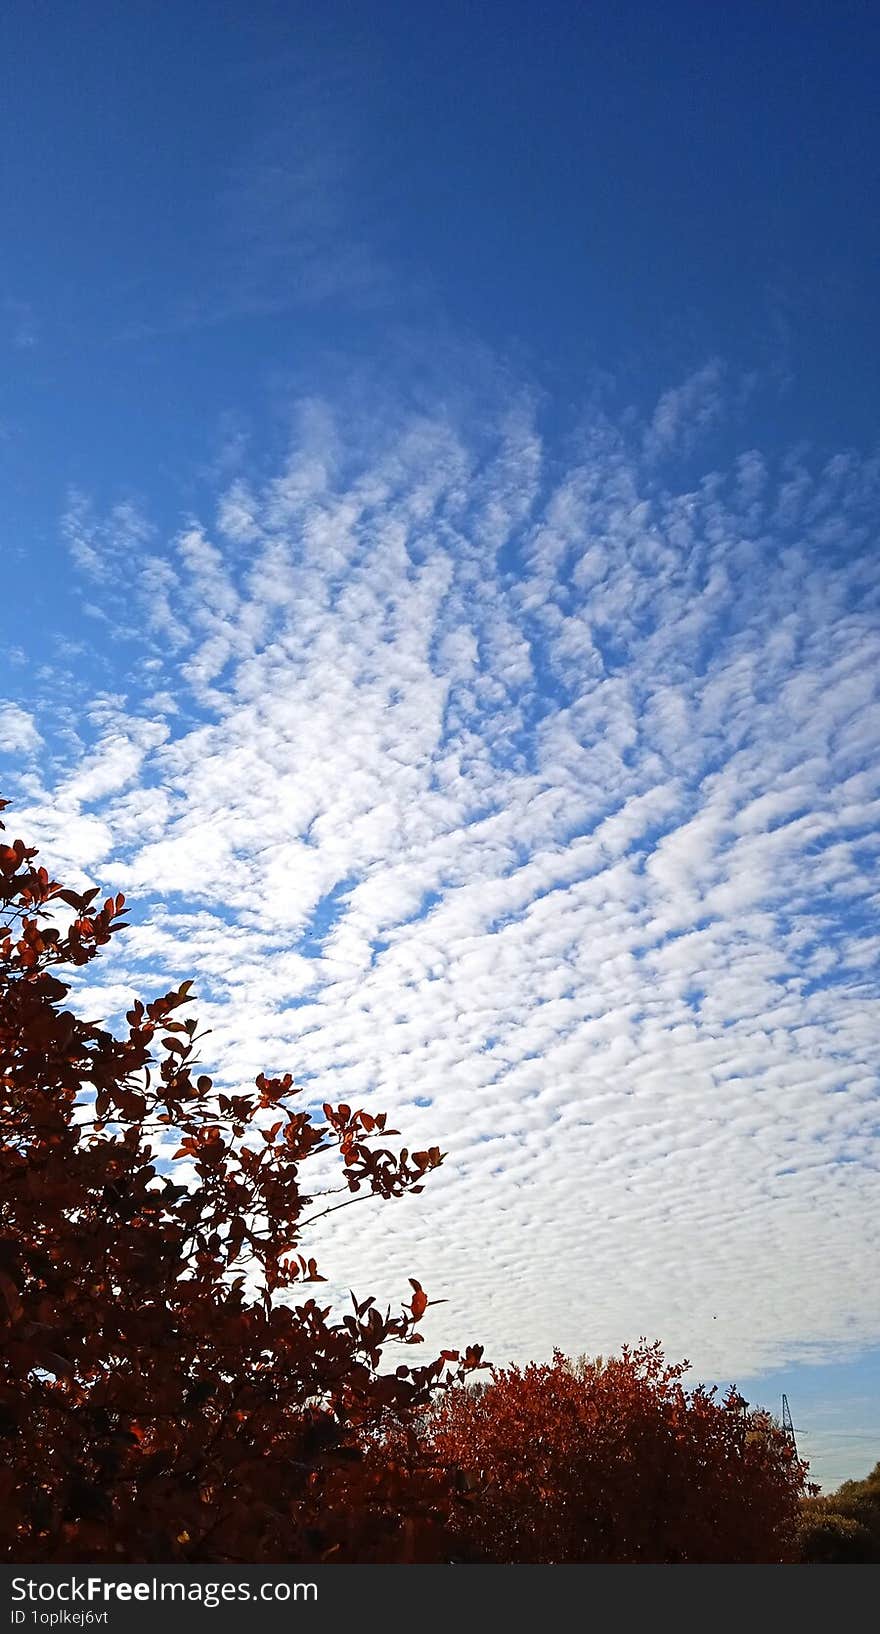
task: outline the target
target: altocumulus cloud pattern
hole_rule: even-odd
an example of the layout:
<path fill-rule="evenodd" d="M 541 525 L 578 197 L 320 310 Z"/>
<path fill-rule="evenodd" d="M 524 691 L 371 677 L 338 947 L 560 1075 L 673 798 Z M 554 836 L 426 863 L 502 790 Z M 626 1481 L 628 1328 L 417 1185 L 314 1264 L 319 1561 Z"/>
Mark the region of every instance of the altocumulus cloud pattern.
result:
<path fill-rule="evenodd" d="M 240 468 L 217 485 L 215 510 L 169 537 L 129 503 L 106 512 L 73 494 L 64 523 L 88 612 L 85 639 L 103 652 L 89 670 L 61 648 L 3 719 L 19 829 L 38 838 L 49 862 L 135 899 L 135 925 L 76 996 L 81 1011 L 110 1019 L 138 992 L 193 974 L 210 1036 L 202 1058 L 228 1082 L 290 1068 L 310 1102 L 331 1097 L 390 1111 L 413 1147 L 438 1142 L 450 1155 L 423 1195 L 380 1214 L 352 1208 L 329 1221 L 322 1255 L 351 1284 L 395 1299 L 411 1273 L 448 1304 L 433 1311 L 428 1340 L 482 1340 L 493 1359 L 609 1349 L 645 1333 L 711 1376 L 751 1373 L 787 1361 L 843 1357 L 880 1338 L 877 1280 L 878 1022 L 876 875 L 880 727 L 876 460 L 738 453 L 708 469 L 694 435 L 712 436 L 723 406 L 723 370 L 712 364 L 663 398 L 647 424 L 592 419 L 561 455 L 542 446 L 539 415 L 526 394 L 476 431 L 466 415 L 398 414 L 392 424 L 304 401 L 288 458 L 273 471 Z"/>

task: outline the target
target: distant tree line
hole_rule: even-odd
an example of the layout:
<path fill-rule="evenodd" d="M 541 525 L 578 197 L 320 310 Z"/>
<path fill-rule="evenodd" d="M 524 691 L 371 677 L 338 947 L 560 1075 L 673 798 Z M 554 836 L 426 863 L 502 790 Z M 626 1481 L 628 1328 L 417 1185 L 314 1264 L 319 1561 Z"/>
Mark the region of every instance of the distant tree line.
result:
<path fill-rule="evenodd" d="M 804 1562 L 818 1564 L 880 1564 L 880 1461 L 864 1479 L 846 1481 L 832 1494 L 806 1496 L 802 1503 L 800 1530 L 801 1557 Z"/>

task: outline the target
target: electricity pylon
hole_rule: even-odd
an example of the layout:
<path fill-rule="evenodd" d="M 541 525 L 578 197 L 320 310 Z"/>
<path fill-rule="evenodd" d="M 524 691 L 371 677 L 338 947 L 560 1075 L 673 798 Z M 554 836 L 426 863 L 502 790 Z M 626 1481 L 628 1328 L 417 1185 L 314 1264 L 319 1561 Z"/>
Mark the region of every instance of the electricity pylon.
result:
<path fill-rule="evenodd" d="M 782 1432 L 789 1443 L 795 1456 L 798 1456 L 797 1446 L 794 1428 L 787 1395 L 782 1394 Z"/>

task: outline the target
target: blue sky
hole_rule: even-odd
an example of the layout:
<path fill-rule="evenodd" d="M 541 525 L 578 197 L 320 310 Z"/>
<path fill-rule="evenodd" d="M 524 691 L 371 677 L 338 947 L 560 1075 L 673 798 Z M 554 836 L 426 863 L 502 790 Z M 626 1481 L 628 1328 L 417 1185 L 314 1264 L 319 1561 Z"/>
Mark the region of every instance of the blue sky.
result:
<path fill-rule="evenodd" d="M 111 1014 L 132 991 L 193 974 L 229 1077 L 288 1067 L 317 1092 L 363 1097 L 451 1155 L 389 1242 L 387 1211 L 329 1234 L 325 1257 L 365 1288 L 415 1275 L 450 1301 L 434 1319 L 438 1339 L 480 1338 L 496 1358 L 612 1348 L 643 1333 L 772 1406 L 786 1389 L 820 1480 L 861 1473 L 878 1458 L 877 1115 L 878 501 L 876 9 L 866 5 L 537 5 L 109 6 L 10 5 L 4 18 L 0 441 L 6 597 L 0 605 L 0 754 L 5 788 L 50 861 L 135 898 L 137 927 L 80 998 L 90 1013 Z"/>

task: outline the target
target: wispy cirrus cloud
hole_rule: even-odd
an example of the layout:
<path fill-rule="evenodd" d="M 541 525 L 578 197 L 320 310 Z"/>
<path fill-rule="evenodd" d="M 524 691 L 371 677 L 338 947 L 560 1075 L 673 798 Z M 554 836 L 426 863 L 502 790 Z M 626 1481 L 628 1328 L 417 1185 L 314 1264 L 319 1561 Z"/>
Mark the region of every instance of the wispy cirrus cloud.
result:
<path fill-rule="evenodd" d="M 583 429 L 565 470 L 547 453 L 527 394 L 478 436 L 448 413 L 401 413 L 383 432 L 317 403 L 304 404 L 287 462 L 268 477 L 242 470 L 216 494 L 215 515 L 191 519 L 167 542 L 130 528 L 123 551 L 140 552 L 142 659 L 121 670 L 77 747 L 60 748 L 53 778 L 21 782 L 21 829 L 37 830 L 55 867 L 68 863 L 142 904 L 135 926 L 80 996 L 90 1014 L 110 1014 L 132 990 L 193 974 L 212 1033 L 210 1053 L 230 1081 L 289 1067 L 315 1100 L 338 1097 L 389 1110 L 415 1144 L 440 1142 L 450 1157 L 424 1196 L 393 1215 L 343 1212 L 326 1258 L 392 1297 L 410 1272 L 450 1299 L 434 1331 L 483 1339 L 494 1358 L 612 1347 L 640 1333 L 656 1334 L 710 1377 L 754 1372 L 782 1361 L 845 1355 L 880 1338 L 876 1267 L 878 951 L 876 928 L 880 734 L 876 460 L 768 461 L 751 449 L 681 490 L 673 456 L 693 452 L 720 377 L 714 364 L 634 431 L 598 419 Z M 97 521 L 81 507 L 69 535 L 74 556 L 118 624 L 119 514 Z"/>
<path fill-rule="evenodd" d="M 409 303 L 413 279 L 404 288 L 376 241 L 375 224 L 381 212 L 379 179 L 367 170 L 365 135 L 346 76 L 336 72 L 328 88 L 315 73 L 302 75 L 295 85 L 287 84 L 280 107 L 261 98 L 259 115 L 248 100 L 240 105 L 241 118 L 229 127 L 234 133 L 203 201 L 201 235 L 191 246 L 166 293 L 157 301 L 153 278 L 143 288 L 144 316 L 123 330 L 122 340 L 145 340 L 295 312 L 328 309 L 365 315 L 394 307 L 399 314 Z M 229 94 L 240 97 L 243 87 L 232 83 Z"/>
<path fill-rule="evenodd" d="M 727 406 L 727 397 L 724 366 L 717 357 L 690 374 L 682 383 L 665 391 L 659 399 L 644 434 L 643 443 L 644 458 L 650 462 L 691 454 L 704 435 L 723 420 Z"/>
<path fill-rule="evenodd" d="M 111 581 L 125 571 L 133 561 L 138 561 L 153 530 L 149 521 L 137 505 L 130 500 L 122 501 L 113 506 L 106 516 L 97 516 L 89 496 L 74 488 L 69 493 L 61 521 L 61 530 L 75 566 L 86 579 L 97 581 Z"/>

